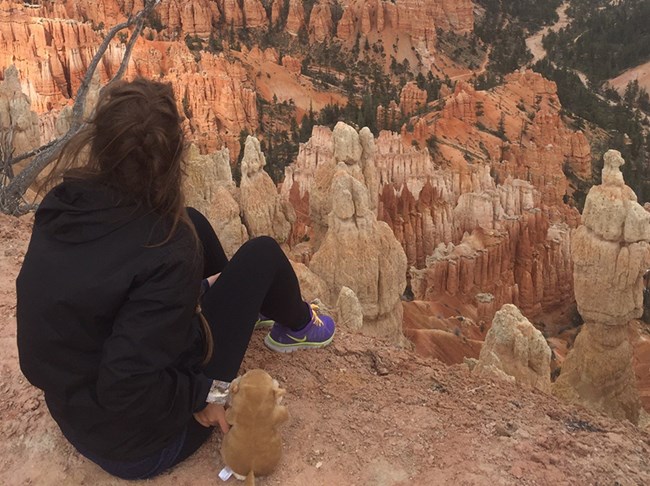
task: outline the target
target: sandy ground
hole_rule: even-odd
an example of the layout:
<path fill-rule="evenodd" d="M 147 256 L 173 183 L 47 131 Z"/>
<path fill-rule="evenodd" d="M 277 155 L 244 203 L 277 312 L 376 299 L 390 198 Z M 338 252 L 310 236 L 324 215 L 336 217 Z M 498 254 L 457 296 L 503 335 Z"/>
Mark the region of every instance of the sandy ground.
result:
<path fill-rule="evenodd" d="M 557 32 L 560 29 L 568 25 L 569 21 L 566 11 L 570 3 L 566 2 L 558 7 L 557 12 L 559 19 L 555 24 L 542 28 L 540 31 L 526 39 L 526 45 L 533 55 L 533 58 L 530 63 L 531 65 L 542 59 L 546 56 L 546 52 L 542 44 L 543 37 L 551 31 Z"/>
<path fill-rule="evenodd" d="M 235 54 L 247 67 L 249 74 L 255 81 L 256 92 L 269 102 L 276 96 L 278 102 L 293 100 L 297 109 L 296 118 L 300 119 L 303 113 L 307 113 L 310 108 L 317 113 L 328 104 L 346 105 L 347 99 L 342 93 L 334 91 L 323 91 L 316 89 L 310 79 L 305 76 L 293 74 L 284 67 L 273 60 L 265 59 L 263 54 L 256 51 L 255 55 L 248 53 L 247 55 Z"/>
<path fill-rule="evenodd" d="M 648 62 L 626 71 L 617 77 L 609 81 L 610 85 L 623 94 L 628 83 L 636 79 L 639 83 L 639 86 L 650 92 L 650 60 Z"/>
<path fill-rule="evenodd" d="M 280 467 L 273 475 L 258 480 L 258 485 L 302 486 L 307 485 L 430 485 L 447 484 L 470 485 L 635 485 L 650 484 L 650 435 L 630 425 L 561 403 L 542 393 L 507 384 L 477 380 L 461 365 L 448 367 L 435 360 L 424 359 L 388 343 L 340 330 L 333 344 L 327 349 L 283 355 L 271 353 L 262 346 L 263 331 L 256 332 L 242 370 L 263 366 L 287 389 L 286 403 L 293 417 L 283 429 L 285 452 Z M 80 456 L 66 443 L 47 411 L 40 393 L 25 381 L 18 368 L 15 340 L 15 299 L 14 282 L 28 242 L 30 221 L 0 216 L 0 438 L 0 485 L 109 485 L 132 484 L 115 479 Z M 215 433 L 210 441 L 185 463 L 160 477 L 143 483 L 175 486 L 220 484 L 217 475 L 223 465 L 218 452 L 221 434 Z"/>

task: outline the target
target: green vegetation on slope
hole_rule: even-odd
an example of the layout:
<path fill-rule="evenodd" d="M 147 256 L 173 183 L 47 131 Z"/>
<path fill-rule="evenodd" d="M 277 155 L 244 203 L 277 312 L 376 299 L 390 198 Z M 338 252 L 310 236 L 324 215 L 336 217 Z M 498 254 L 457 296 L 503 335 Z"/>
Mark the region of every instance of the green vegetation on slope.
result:
<path fill-rule="evenodd" d="M 477 3 L 483 7 L 486 11 L 486 15 L 495 18 L 506 15 L 515 22 L 526 29 L 529 33 L 533 33 L 539 30 L 544 26 L 553 24 L 558 20 L 557 9 L 562 4 L 562 0 L 512 0 L 508 1 L 496 0 L 477 0 Z"/>
<path fill-rule="evenodd" d="M 601 99 L 596 92 L 587 88 L 573 71 L 569 69 L 555 67 L 549 60 L 545 59 L 535 64 L 534 69 L 546 77 L 556 82 L 558 90 L 558 96 L 564 109 L 581 118 L 576 120 L 577 128 L 585 128 L 583 120 L 606 130 L 610 137 L 607 148 L 612 148 L 620 151 L 627 163 L 623 167 L 624 176 L 627 182 L 634 190 L 642 203 L 650 200 L 650 165 L 645 162 L 647 155 L 650 150 L 650 136 L 645 136 L 641 120 L 641 114 L 630 107 L 623 104 Z M 599 167 L 595 167 L 594 180 L 599 178 Z"/>
<path fill-rule="evenodd" d="M 573 0 L 568 11 L 572 19 L 570 25 L 556 33 L 550 32 L 544 39 L 544 45 L 550 59 L 560 65 L 570 66 L 583 72 L 595 83 L 614 77 L 624 70 L 650 60 L 650 0 L 623 0 L 616 2 L 605 0 Z"/>
<path fill-rule="evenodd" d="M 524 0 L 505 2 L 501 0 L 477 0 L 478 4 L 484 9 L 484 14 L 476 19 L 475 32 L 485 45 L 490 45 L 489 61 L 486 73 L 480 76 L 476 85 L 481 89 L 486 89 L 500 83 L 504 75 L 514 71 L 528 63 L 533 58 L 526 45 L 527 36 L 545 26 L 556 22 L 558 18 L 556 10 L 562 4 L 561 0 Z"/>

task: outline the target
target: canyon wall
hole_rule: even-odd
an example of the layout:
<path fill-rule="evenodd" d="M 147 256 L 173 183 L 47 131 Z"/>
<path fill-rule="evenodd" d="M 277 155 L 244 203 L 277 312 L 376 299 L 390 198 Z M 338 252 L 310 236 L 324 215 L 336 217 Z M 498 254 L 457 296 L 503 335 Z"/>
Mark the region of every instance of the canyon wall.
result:
<path fill-rule="evenodd" d="M 572 267 L 570 253 L 570 224 L 555 215 L 563 211 L 541 206 L 542 196 L 530 182 L 509 178 L 497 185 L 490 175 L 490 166 L 474 166 L 463 171 L 434 166 L 427 151 L 404 145 L 399 135 L 383 132 L 375 143 L 374 161 L 380 189 L 377 210 L 378 218 L 387 223 L 404 249 L 411 271 L 411 287 L 416 300 L 444 299 L 452 296 L 474 305 L 477 294 L 488 293 L 493 295 L 495 309 L 506 303 L 515 303 L 527 316 L 535 316 L 570 303 L 572 299 Z M 332 167 L 333 158 L 327 150 L 317 145 L 317 140 L 328 141 L 329 132 L 318 129 L 310 142 L 302 147 L 298 162 L 287 171 L 282 189 L 284 196 L 303 207 L 298 217 L 303 234 L 293 236 L 297 241 L 313 234 L 317 223 L 306 215 L 319 213 L 312 208 L 322 200 L 312 196 L 319 191 L 314 185 L 318 179 L 316 166 Z"/>
<path fill-rule="evenodd" d="M 301 1 L 243 0 L 162 0 L 135 47 L 126 77 L 140 76 L 172 81 L 187 133 L 196 146 L 190 154 L 196 169 L 190 179 L 196 193 L 195 203 L 214 213 L 212 220 L 226 218 L 221 229 L 231 235 L 233 252 L 246 235 L 271 234 L 288 245 L 293 256 L 307 266 L 327 242 L 332 260 L 340 260 L 334 242 L 347 238 L 376 242 L 384 253 L 398 243 L 409 267 L 410 291 L 417 300 L 452 302 L 478 322 L 489 322 L 495 310 L 507 303 L 516 303 L 527 317 L 535 317 L 572 301 L 571 228 L 576 226 L 580 215 L 564 203 L 572 197 L 565 171 L 585 177 L 591 172 L 590 148 L 585 135 L 565 125 L 555 84 L 528 70 L 507 75 L 504 85 L 482 92 L 463 81 L 441 88 L 439 99 L 427 102 L 427 92 L 411 81 L 385 109 L 398 132 L 381 131 L 376 138 L 367 128 L 338 125 L 333 129 L 315 126 L 310 141 L 300 145 L 296 161 L 286 169 L 279 197 L 263 169 L 264 153 L 246 141 L 241 192 L 233 189 L 231 182 L 208 183 L 196 175 L 200 170 L 212 174 L 214 159 L 237 161 L 244 132 L 253 133 L 260 128 L 259 97 L 269 100 L 276 91 L 287 100 L 312 82 L 301 74 L 301 55 L 282 57 L 280 50 L 241 46 L 241 52 L 227 48 L 230 29 L 277 29 L 318 42 L 336 38 L 349 47 L 359 38 L 394 43 L 396 52 L 434 56 L 437 28 L 464 34 L 473 31 L 473 4 L 468 0 L 386 1 L 382 0 L 316 1 L 310 11 Z M 31 101 L 31 108 L 39 117 L 38 139 L 45 141 L 60 133 L 68 108 L 91 58 L 107 28 L 143 6 L 141 0 L 49 2 L 36 9 L 3 0 L 0 15 L 0 63 L 15 63 L 22 92 L 11 96 Z M 394 311 L 396 289 L 404 286 L 399 279 L 369 290 L 358 283 L 354 289 L 368 323 Z M 124 39 L 115 39 L 98 69 L 97 87 L 113 75 L 125 51 Z M 347 229 L 353 222 L 372 227 L 371 233 L 333 233 L 332 225 Z M 328 300 L 337 300 L 342 283 L 329 275 Z M 360 194 L 359 183 L 367 192 L 367 207 L 358 208 Z M 390 289 L 386 306 L 379 305 L 383 285 Z M 309 106 L 311 97 L 322 93 L 312 86 L 302 105 Z M 386 268 L 401 269 L 401 257 L 395 257 Z M 225 201 L 223 207 L 209 209 L 217 196 Z M 340 188 L 341 202 L 332 199 L 333 187 Z M 491 295 L 490 305 L 480 305 L 483 295 Z M 203 43 L 203 49 L 190 49 L 193 42 Z M 347 175 L 343 183 L 337 175 L 343 168 Z M 280 79 L 271 90 L 272 75 Z M 472 332 L 472 340 L 485 333 Z"/>
<path fill-rule="evenodd" d="M 116 2 L 72 2 L 49 4 L 39 9 L 28 9 L 19 4 L 7 5 L 6 0 L 0 10 L 0 66 L 15 65 L 18 70 L 22 89 L 31 102 L 32 110 L 45 117 L 56 117 L 65 107 L 69 106 L 106 31 L 104 25 L 110 26 L 130 12 L 132 5 Z M 186 117 L 186 128 L 202 151 L 209 152 L 227 146 L 235 156 L 239 151 L 239 134 L 244 128 L 252 132 L 259 123 L 254 85 L 241 62 L 205 52 L 197 60 L 184 43 L 171 40 L 149 41 L 143 37 L 137 41 L 127 72 L 126 78 L 143 76 L 172 82 L 180 110 Z M 116 73 L 127 46 L 117 38 L 109 47 L 98 67 L 99 80 L 102 85 Z M 58 135 L 51 123 L 41 123 L 41 140 L 49 140 Z M 162 2 L 157 11 L 161 16 L 169 12 L 170 2 Z"/>
<path fill-rule="evenodd" d="M 261 69 L 249 62 L 245 52 L 230 51 L 227 39 L 240 29 L 283 30 L 293 37 L 304 29 L 313 42 L 330 41 L 340 32 L 339 40 L 347 40 L 344 34 L 346 22 L 353 37 L 360 31 L 373 31 L 410 38 L 434 52 L 435 28 L 464 33 L 474 28 L 471 1 L 453 2 L 439 0 L 390 2 L 382 0 L 333 2 L 329 0 L 318 0 L 309 12 L 299 0 L 187 0 L 162 0 L 147 23 L 144 32 L 136 43 L 126 77 L 144 76 L 172 82 L 180 109 L 187 119 L 185 125 L 192 140 L 203 154 L 227 147 L 235 159 L 240 153 L 239 135 L 243 131 L 254 133 L 260 122 L 257 106 L 257 83 L 254 74 Z M 6 0 L 0 2 L 0 71 L 13 64 L 18 70 L 22 91 L 31 102 L 31 109 L 42 117 L 39 128 L 41 141 L 48 141 L 59 135 L 64 126 L 56 127 L 57 119 L 66 117 L 64 110 L 70 106 L 91 60 L 108 29 L 143 7 L 143 0 L 71 0 L 63 2 L 43 2 L 32 5 Z M 98 68 L 98 85 L 102 85 L 115 74 L 124 54 L 128 36 L 125 30 L 111 43 Z M 422 104 L 421 93 L 408 88 L 404 94 L 404 108 L 413 109 Z M 300 76 L 301 55 L 287 61 L 286 70 Z M 202 47 L 198 50 L 190 46 L 197 42 Z"/>
<path fill-rule="evenodd" d="M 413 40 L 429 48 L 435 48 L 436 29 L 451 30 L 459 33 L 472 32 L 474 25 L 473 5 L 471 0 L 452 1 L 448 0 L 401 0 L 397 2 L 382 0 L 352 0 L 345 3 L 345 7 L 340 21 L 337 27 L 337 35 L 340 39 L 348 41 L 353 40 L 358 34 L 367 35 L 373 33 L 384 34 L 388 31 L 403 32 Z"/>

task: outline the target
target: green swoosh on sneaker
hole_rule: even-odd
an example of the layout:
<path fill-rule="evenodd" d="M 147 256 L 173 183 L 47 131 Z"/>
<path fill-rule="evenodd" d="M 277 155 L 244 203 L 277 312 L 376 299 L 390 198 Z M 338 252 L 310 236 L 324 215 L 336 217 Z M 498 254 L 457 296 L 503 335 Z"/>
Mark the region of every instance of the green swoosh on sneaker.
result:
<path fill-rule="evenodd" d="M 307 336 L 302 337 L 304 338 L 299 339 L 290 335 L 287 335 L 287 337 L 288 337 L 297 343 L 305 343 L 307 339 Z"/>

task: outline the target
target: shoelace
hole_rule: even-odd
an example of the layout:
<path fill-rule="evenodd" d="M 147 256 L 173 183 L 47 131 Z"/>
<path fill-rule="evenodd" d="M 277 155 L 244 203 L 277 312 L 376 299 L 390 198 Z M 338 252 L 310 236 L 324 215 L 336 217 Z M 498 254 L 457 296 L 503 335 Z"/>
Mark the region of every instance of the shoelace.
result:
<path fill-rule="evenodd" d="M 317 326 L 321 327 L 325 324 L 323 322 L 318 315 L 319 307 L 316 303 L 311 303 L 310 306 L 312 310 L 314 324 Z"/>

